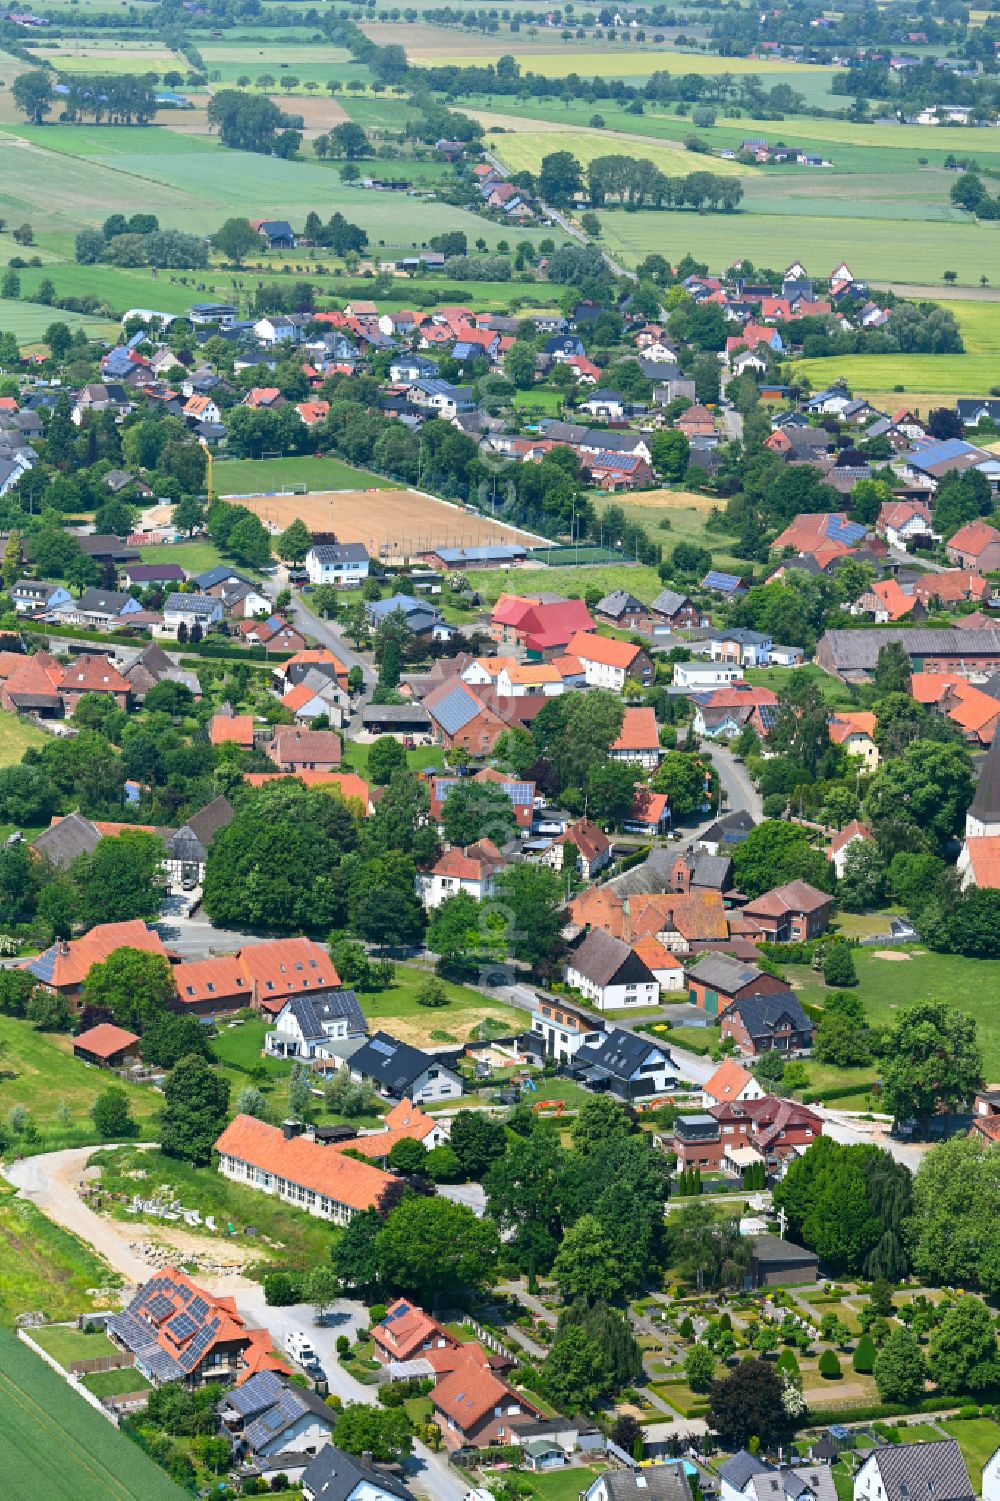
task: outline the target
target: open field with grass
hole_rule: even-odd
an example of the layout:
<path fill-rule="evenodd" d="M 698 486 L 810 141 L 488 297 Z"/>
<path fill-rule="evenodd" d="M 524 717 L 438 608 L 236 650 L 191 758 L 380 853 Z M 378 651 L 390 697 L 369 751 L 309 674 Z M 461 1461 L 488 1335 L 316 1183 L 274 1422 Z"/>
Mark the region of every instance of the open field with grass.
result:
<path fill-rule="evenodd" d="M 26 749 L 32 746 L 43 745 L 48 737 L 31 723 L 12 712 L 0 711 L 0 767 L 20 762 Z"/>
<path fill-rule="evenodd" d="M 88 1333 L 73 1326 L 55 1324 L 32 1332 L 32 1336 L 36 1343 L 64 1367 L 74 1362 L 101 1358 L 113 1354 L 115 1349 L 104 1332 Z"/>
<path fill-rule="evenodd" d="M 94 1395 L 101 1399 L 114 1396 L 120 1396 L 137 1392 L 151 1390 L 151 1385 L 135 1368 L 125 1367 L 102 1372 L 95 1372 L 81 1377 L 82 1384 Z"/>
<path fill-rule="evenodd" d="M 73 1056 L 71 1037 L 37 1031 L 30 1022 L 4 1016 L 0 1018 L 0 1042 L 5 1046 L 0 1065 L 4 1111 L 16 1104 L 24 1104 L 41 1137 L 37 1144 L 19 1149 L 44 1151 L 99 1142 L 89 1113 L 97 1095 L 112 1084 L 118 1085 L 120 1081 L 105 1071 L 90 1066 Z M 133 1115 L 147 1137 L 151 1135 L 153 1118 L 162 1107 L 162 1096 L 151 1088 L 122 1083 Z M 63 1103 L 69 1115 L 65 1125 L 57 1117 Z"/>
<path fill-rule="evenodd" d="M 100 225 L 111 211 L 134 212 L 136 204 L 158 215 L 163 225 L 209 234 L 229 215 L 269 213 L 300 220 L 309 209 L 322 208 L 327 215 L 339 206 L 366 229 L 373 247 L 418 248 L 442 230 L 464 228 L 472 239 L 482 236 L 492 245 L 499 239 L 539 238 L 546 230 L 521 231 L 508 224 L 493 224 L 450 205 L 387 194 L 365 193 L 341 184 L 337 173 L 313 160 L 291 161 L 225 149 L 216 139 L 178 133 L 163 127 L 79 127 L 56 125 L 3 127 L 4 205 L 10 223 L 28 219 L 37 230 L 77 231 L 83 225 Z"/>
<path fill-rule="evenodd" d="M 997 1448 L 998 1435 L 996 1423 L 992 1419 L 980 1418 L 967 1420 L 946 1419 L 936 1426 L 958 1443 L 966 1462 L 976 1495 L 981 1493 L 982 1469 Z"/>
<path fill-rule="evenodd" d="M 859 995 L 872 1022 L 891 1024 L 905 1007 L 927 999 L 943 1001 L 977 1019 L 979 1043 L 983 1051 L 986 1077 L 1000 1077 L 1000 1021 L 994 1000 L 1000 980 L 1000 961 L 965 959 L 959 956 L 936 954 L 912 947 L 893 951 L 903 957 L 890 960 L 877 957 L 879 952 L 864 948 L 854 951 Z M 807 967 L 787 966 L 786 971 L 801 999 L 822 1005 L 830 993 L 818 975 Z"/>
<path fill-rule="evenodd" d="M 312 491 L 326 492 L 341 489 L 399 489 L 397 483 L 366 470 L 355 468 L 339 459 L 302 455 L 275 459 L 253 460 L 220 459 L 214 465 L 214 490 L 221 495 L 251 493 L 261 495 L 268 491 L 280 491 L 294 485 L 304 484 Z"/>
<path fill-rule="evenodd" d="M 618 563 L 538 569 L 534 568 L 521 568 L 512 573 L 505 570 L 472 570 L 465 575 L 472 589 L 480 594 L 485 605 L 491 605 L 503 592 L 514 592 L 525 597 L 540 591 L 556 592 L 571 597 L 582 597 L 594 589 L 603 595 L 617 588 L 626 589 L 645 602 L 651 601 L 662 587 L 657 571 L 651 567 Z"/>
<path fill-rule="evenodd" d="M 241 502 L 267 522 L 282 531 L 298 516 L 313 532 L 334 531 L 341 542 L 363 542 L 371 555 L 389 559 L 402 559 L 443 546 L 474 546 L 496 543 L 520 542 L 532 547 L 540 539 L 510 526 L 415 491 L 400 489 L 357 489 L 282 496 L 245 496 Z"/>
<path fill-rule="evenodd" d="M 709 548 L 717 565 L 724 566 L 731 564 L 737 572 L 743 565 L 726 550 L 730 540 L 725 534 L 706 531 L 706 522 L 713 510 L 719 509 L 722 503 L 718 497 L 706 496 L 695 492 L 663 488 L 615 495 L 594 491 L 590 497 L 598 515 L 612 507 L 620 509 L 629 520 L 643 527 L 653 541 L 661 544 L 667 554 L 679 543 L 686 542 Z"/>
<path fill-rule="evenodd" d="M 730 263 L 736 250 L 759 265 L 769 265 L 775 258 L 776 247 L 781 247 L 780 259 L 784 264 L 796 257 L 819 278 L 844 258 L 856 276 L 885 281 L 939 282 L 945 269 L 955 269 L 962 284 L 973 285 L 996 268 L 1000 254 L 1000 227 L 995 223 L 921 223 L 919 229 L 910 219 L 860 218 L 846 200 L 828 199 L 825 214 L 820 203 L 811 202 L 806 213 L 789 212 L 787 194 L 773 212 L 741 212 L 736 216 L 603 210 L 600 214 L 604 244 L 631 265 L 669 243 L 672 256 L 688 252 L 717 269 Z"/>
<path fill-rule="evenodd" d="M 488 134 L 485 145 L 513 172 L 528 170 L 537 174 L 544 156 L 559 149 L 570 149 L 584 168 L 595 158 L 621 152 L 650 159 L 665 175 L 682 176 L 706 166 L 719 175 L 732 176 L 748 176 L 757 170 L 734 161 L 707 158 L 687 152 L 682 146 L 645 138 L 640 139 L 606 129 L 590 129 L 552 124 L 544 128 L 518 128 Z"/>
<path fill-rule="evenodd" d="M 187 72 L 189 65 L 183 56 L 157 41 L 134 39 L 97 39 L 89 37 L 67 37 L 51 43 L 47 42 L 32 46 L 30 51 L 40 62 L 50 64 L 58 72 L 123 74 L 172 71 Z"/>
<path fill-rule="evenodd" d="M 175 544 L 158 544 L 139 549 L 142 563 L 176 562 L 188 573 L 198 573 L 206 571 L 223 561 L 223 556 L 213 542 L 200 540 Z M 241 568 L 242 572 L 247 572 L 246 568 Z"/>
<path fill-rule="evenodd" d="M 120 325 L 108 319 L 65 311 L 48 305 L 29 301 L 5 301 L 0 306 L 0 324 L 5 332 L 13 333 L 22 347 L 42 341 L 45 330 L 55 321 L 63 322 L 73 331 L 84 328 L 90 338 L 116 339 Z M 38 268 L 34 276 L 22 276 L 22 290 L 28 298 L 48 272 L 48 267 Z M 63 292 L 57 287 L 57 295 L 71 295 Z"/>
<path fill-rule="evenodd" d="M 42 1311 L 47 1319 L 67 1319 L 99 1307 L 117 1306 L 114 1295 L 96 1300 L 87 1294 L 89 1289 L 118 1287 L 118 1276 L 75 1235 L 51 1222 L 34 1204 L 19 1198 L 6 1185 L 0 1196 L 0 1263 L 4 1267 L 0 1284 L 0 1326 L 12 1326 L 20 1313 Z M 0 1371 L 7 1367 L 0 1359 Z"/>
<path fill-rule="evenodd" d="M 847 356 L 831 359 L 797 362 L 796 370 L 807 375 L 817 389 L 840 377 L 871 400 L 874 393 L 900 384 L 906 392 L 951 393 L 950 400 L 956 395 L 985 395 L 1000 378 L 1000 302 L 992 300 L 949 299 L 938 296 L 937 301 L 953 314 L 961 329 L 966 352 L 960 355 L 933 355 Z"/>
<path fill-rule="evenodd" d="M 178 1501 L 186 1494 L 135 1445 L 89 1405 L 12 1334 L 0 1334 L 0 1421 L 4 1434 L 4 1482 L 20 1501 L 50 1501 L 57 1496 L 73 1496 L 76 1501 Z"/>
<path fill-rule="evenodd" d="M 375 994 L 362 994 L 359 998 L 371 1030 L 387 1026 L 396 1037 L 415 1046 L 426 1047 L 433 1043 L 464 1043 L 471 1039 L 476 1028 L 486 1020 L 495 1021 L 511 1032 L 520 1032 L 530 1025 L 528 1014 L 522 1010 L 449 981 L 442 981 L 448 1000 L 447 1006 L 430 1008 L 418 1004 L 417 994 L 429 971 L 414 966 L 398 964 L 394 983 L 389 990 Z"/>

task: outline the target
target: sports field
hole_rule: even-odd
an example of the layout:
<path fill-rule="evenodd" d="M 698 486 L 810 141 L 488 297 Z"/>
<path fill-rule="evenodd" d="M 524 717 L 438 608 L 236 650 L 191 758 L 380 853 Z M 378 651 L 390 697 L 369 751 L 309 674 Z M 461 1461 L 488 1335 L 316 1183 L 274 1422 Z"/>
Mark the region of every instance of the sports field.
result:
<path fill-rule="evenodd" d="M 359 490 L 282 496 L 266 495 L 245 499 L 241 503 L 281 531 L 299 516 L 313 532 L 334 532 L 340 542 L 361 542 L 373 556 L 391 559 L 402 559 L 443 546 L 474 546 L 496 543 L 520 542 L 528 546 L 537 545 L 539 539 L 501 522 L 494 522 L 462 508 L 410 490 Z"/>
<path fill-rule="evenodd" d="M 181 1501 L 185 1494 L 136 1446 L 90 1406 L 9 1331 L 0 1331 L 0 1417 L 5 1490 L 19 1501 L 153 1501 Z"/>
<path fill-rule="evenodd" d="M 259 495 L 266 491 L 280 492 L 298 486 L 311 491 L 366 490 L 388 490 L 401 488 L 396 482 L 348 464 L 339 459 L 308 455 L 301 455 L 274 459 L 252 460 L 221 459 L 216 461 L 213 471 L 215 493 L 224 497 L 244 494 Z"/>

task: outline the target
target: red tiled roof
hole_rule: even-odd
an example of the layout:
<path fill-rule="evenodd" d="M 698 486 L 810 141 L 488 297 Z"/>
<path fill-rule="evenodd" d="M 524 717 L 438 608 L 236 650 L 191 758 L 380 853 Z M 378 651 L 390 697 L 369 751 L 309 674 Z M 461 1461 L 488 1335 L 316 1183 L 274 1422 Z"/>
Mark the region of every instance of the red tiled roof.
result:
<path fill-rule="evenodd" d="M 702 1087 L 703 1091 L 721 1104 L 737 1099 L 747 1085 L 753 1082 L 751 1074 L 732 1059 L 726 1059 L 715 1071 Z"/>
<path fill-rule="evenodd" d="M 109 1023 L 101 1023 L 73 1038 L 74 1047 L 80 1047 L 94 1056 L 107 1059 L 117 1053 L 133 1046 L 139 1042 L 139 1035 Z"/>
<path fill-rule="evenodd" d="M 28 961 L 23 967 L 56 990 L 81 985 L 93 965 L 103 962 L 118 949 L 129 948 L 168 957 L 158 931 L 148 928 L 144 920 L 135 920 L 97 925 L 80 938 L 66 942 L 57 942 L 36 958 Z"/>
<path fill-rule="evenodd" d="M 237 1115 L 226 1127 L 214 1144 L 215 1150 L 358 1211 L 378 1207 L 387 1188 L 396 1179 L 379 1169 L 300 1136 L 287 1141 L 280 1129 L 245 1115 Z"/>
<path fill-rule="evenodd" d="M 832 897 L 803 880 L 793 880 L 763 894 L 744 908 L 744 912 L 751 916 L 780 917 L 789 912 L 811 913 L 832 902 Z"/>
<path fill-rule="evenodd" d="M 659 739 L 654 709 L 649 707 L 633 707 L 625 709 L 621 731 L 610 747 L 611 751 L 654 750 L 659 749 Z"/>
<path fill-rule="evenodd" d="M 953 535 L 947 544 L 949 550 L 956 550 L 974 557 L 981 555 L 987 547 L 995 543 L 1000 543 L 1000 531 L 984 522 L 977 521 L 966 524 Z"/>
<path fill-rule="evenodd" d="M 484 1419 L 496 1407 L 515 1400 L 526 1412 L 544 1416 L 535 1406 L 489 1371 L 470 1359 L 439 1381 L 431 1395 L 435 1408 L 451 1419 L 460 1431 L 466 1432 Z"/>
<path fill-rule="evenodd" d="M 209 738 L 211 744 L 216 745 L 232 742 L 245 748 L 251 748 L 253 743 L 253 731 L 254 721 L 252 715 L 234 715 L 230 716 L 215 714 L 209 722 Z"/>
<path fill-rule="evenodd" d="M 567 648 L 568 654 L 576 656 L 583 662 L 591 661 L 627 671 L 642 649 L 630 643 L 585 632 L 579 631 L 570 641 Z"/>

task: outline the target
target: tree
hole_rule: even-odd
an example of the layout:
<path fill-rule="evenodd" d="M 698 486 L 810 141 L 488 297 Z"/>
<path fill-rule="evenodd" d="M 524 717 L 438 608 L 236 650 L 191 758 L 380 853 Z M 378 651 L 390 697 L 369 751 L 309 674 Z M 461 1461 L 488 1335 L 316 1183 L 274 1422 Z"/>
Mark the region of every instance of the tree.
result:
<path fill-rule="evenodd" d="M 425 975 L 419 983 L 415 997 L 417 1004 L 430 1009 L 437 1009 L 449 1004 L 449 998 L 442 982 L 433 975 Z"/>
<path fill-rule="evenodd" d="M 268 1112 L 266 1095 L 256 1086 L 248 1085 L 242 1088 L 236 1098 L 234 1109 L 235 1115 L 246 1115 L 261 1120 L 266 1120 Z"/>
<path fill-rule="evenodd" d="M 513 344 L 504 357 L 504 371 L 508 380 L 519 390 L 529 390 L 535 383 L 535 352 L 532 346 L 526 342 L 518 341 Z"/>
<path fill-rule="evenodd" d="M 502 1231 L 512 1233 L 508 1249 L 519 1266 L 528 1271 L 545 1271 L 552 1265 L 562 1237 L 560 1210 L 563 1165 L 563 1154 L 557 1141 L 549 1131 L 534 1129 L 529 1136 L 511 1142 L 505 1155 L 491 1166 L 484 1180 L 489 1214 Z"/>
<path fill-rule="evenodd" d="M 823 1136 L 802 1157 L 789 1166 L 787 1174 L 774 1191 L 775 1208 L 786 1210 L 790 1234 L 816 1253 L 835 1270 L 849 1275 L 902 1277 L 909 1269 L 904 1237 L 912 1205 L 910 1171 L 873 1145 L 843 1145 Z"/>
<path fill-rule="evenodd" d="M 733 851 L 733 874 L 738 888 L 754 898 L 775 887 L 792 880 L 804 880 L 822 890 L 829 890 L 831 883 L 829 864 L 823 853 L 810 847 L 808 831 L 795 824 L 777 820 L 766 820 L 750 832 L 746 840 Z"/>
<path fill-rule="evenodd" d="M 165 1069 L 173 1068 L 182 1057 L 193 1054 L 208 1058 L 210 1054 L 210 1046 L 205 1026 L 197 1017 L 180 1015 L 172 1011 L 160 1010 L 142 1025 L 142 1053 L 143 1061 Z"/>
<path fill-rule="evenodd" d="M 876 1348 L 871 1335 L 866 1333 L 860 1339 L 852 1357 L 852 1368 L 860 1374 L 871 1374 L 874 1369 L 874 1364 L 876 1357 Z"/>
<path fill-rule="evenodd" d="M 1000 1155 L 980 1139 L 955 1137 L 931 1149 L 922 1160 L 913 1183 L 913 1214 L 909 1229 L 915 1273 L 928 1285 L 948 1285 L 979 1289 L 993 1299 L 1000 1291 L 1000 1250 L 996 1243 L 995 1227 L 1000 1213 Z"/>
<path fill-rule="evenodd" d="M 449 1141 L 460 1162 L 463 1174 L 467 1180 L 481 1182 L 494 1162 L 503 1157 L 506 1151 L 506 1136 L 503 1126 L 480 1110 L 460 1110 L 453 1119 Z"/>
<path fill-rule="evenodd" d="M 411 1426 L 403 1407 L 384 1408 L 368 1403 L 348 1402 L 338 1414 L 332 1435 L 333 1443 L 345 1452 L 356 1455 L 369 1454 L 379 1463 L 397 1463 L 408 1456 L 412 1449 Z"/>
<path fill-rule="evenodd" d="M 20 74 L 12 81 L 11 92 L 15 103 L 33 125 L 41 125 L 46 114 L 51 111 L 53 100 L 53 75 L 45 71 L 34 69 Z"/>
<path fill-rule="evenodd" d="M 492 782 L 468 778 L 449 789 L 442 809 L 441 820 L 445 837 L 449 843 L 463 848 L 483 838 L 488 838 L 500 848 L 517 834 L 517 822 L 511 799 L 503 787 Z"/>
<path fill-rule="evenodd" d="M 353 122 L 344 121 L 333 128 L 329 133 L 331 155 L 349 160 L 357 160 L 374 154 L 362 127 Z"/>
<path fill-rule="evenodd" d="M 714 1381 L 716 1361 L 712 1350 L 704 1343 L 694 1343 L 686 1353 L 684 1363 L 685 1373 L 691 1390 L 697 1393 L 706 1393 L 710 1391 Z"/>
<path fill-rule="evenodd" d="M 110 1012 L 117 1024 L 143 1033 L 168 1014 L 177 997 L 170 963 L 161 955 L 123 946 L 113 951 L 106 960 L 91 967 L 81 989 L 84 1008 L 91 1007 Z M 159 1058 L 150 1058 L 155 1064 Z"/>
<path fill-rule="evenodd" d="M 685 434 L 679 430 L 667 429 L 655 433 L 650 442 L 651 457 L 654 467 L 664 479 L 670 483 L 678 482 L 683 478 L 688 466 L 690 451 L 689 441 Z"/>
<path fill-rule="evenodd" d="M 427 1175 L 427 1154 L 422 1143 L 414 1138 L 406 1137 L 395 1142 L 389 1154 L 389 1166 L 395 1171 L 408 1175 Z"/>
<path fill-rule="evenodd" d="M 708 757 L 669 749 L 663 756 L 650 784 L 654 791 L 667 793 L 672 820 L 688 818 L 700 810 L 709 798 L 714 771 Z"/>
<path fill-rule="evenodd" d="M 381 1262 L 377 1247 L 378 1237 L 384 1222 L 376 1209 L 369 1209 L 353 1215 L 340 1237 L 332 1243 L 330 1253 L 333 1269 L 341 1283 L 369 1301 L 376 1296 L 382 1284 Z"/>
<path fill-rule="evenodd" d="M 480 926 L 483 915 L 480 904 L 468 892 L 459 892 L 447 898 L 431 913 L 426 932 L 427 948 L 446 962 L 453 962 L 478 949 L 481 938 Z"/>
<path fill-rule="evenodd" d="M 732 1447 L 745 1447 L 752 1437 L 769 1446 L 787 1427 L 780 1380 L 770 1362 L 755 1359 L 744 1361 L 732 1372 L 713 1383 L 708 1423 Z"/>
<path fill-rule="evenodd" d="M 107 1140 L 125 1140 L 136 1134 L 137 1127 L 130 1111 L 129 1101 L 125 1091 L 113 1086 L 99 1093 L 94 1101 L 91 1112 L 95 1127 L 100 1136 Z"/>
<path fill-rule="evenodd" d="M 964 828 L 965 812 L 972 798 L 973 786 L 970 755 L 965 745 L 921 739 L 907 745 L 901 756 L 883 761 L 872 778 L 864 804 L 864 816 L 877 835 L 886 825 L 902 823 L 913 830 L 918 848 L 930 838 L 940 853 L 946 853 L 949 842 Z"/>
<path fill-rule="evenodd" d="M 872 839 L 854 839 L 848 846 L 845 854 L 843 875 L 838 883 L 837 892 L 839 905 L 845 910 L 853 912 L 867 912 L 876 909 L 885 899 L 886 868 L 877 844 Z"/>
<path fill-rule="evenodd" d="M 278 539 L 276 546 L 277 555 L 286 562 L 301 563 L 312 545 L 312 536 L 301 518 L 296 517 Z"/>
<path fill-rule="evenodd" d="M 576 193 L 583 191 L 583 178 L 580 164 L 570 151 L 557 151 L 542 157 L 538 177 L 538 191 L 542 198 L 558 207 L 571 204 Z"/>
<path fill-rule="evenodd" d="M 469 1207 L 443 1198 L 407 1198 L 390 1213 L 376 1240 L 386 1282 L 408 1292 L 427 1307 L 437 1299 L 447 1299 L 463 1288 L 479 1289 L 486 1285 L 499 1253 L 499 1238 L 496 1227 L 489 1219 L 478 1219 Z"/>
<path fill-rule="evenodd" d="M 871 1035 L 863 1002 L 855 995 L 849 993 L 827 997 L 814 1037 L 814 1053 L 819 1061 L 842 1067 L 859 1067 L 871 1061 Z"/>
<path fill-rule="evenodd" d="M 841 1378 L 842 1374 L 840 1363 L 835 1352 L 829 1349 L 822 1352 L 818 1365 L 819 1374 L 824 1380 L 836 1380 Z"/>
<path fill-rule="evenodd" d="M 574 1148 L 583 1155 L 588 1155 L 604 1143 L 614 1138 L 628 1136 L 636 1131 L 634 1116 L 615 1100 L 607 1095 L 587 1096 L 579 1108 L 571 1128 L 571 1136 Z"/>
<path fill-rule="evenodd" d="M 875 1357 L 873 1374 L 880 1399 L 884 1402 L 898 1403 L 909 1407 L 923 1395 L 926 1377 L 925 1361 L 915 1336 L 910 1329 L 902 1325 L 895 1325 Z"/>
<path fill-rule="evenodd" d="M 833 942 L 825 946 L 823 953 L 823 971 L 825 983 L 830 986 L 850 987 L 857 984 L 857 975 L 850 947 L 846 942 Z"/>
<path fill-rule="evenodd" d="M 931 1340 L 928 1363 L 930 1377 L 942 1391 L 951 1395 L 970 1394 L 977 1397 L 991 1389 L 1000 1375 L 1000 1362 L 991 1313 L 979 1298 L 965 1295 L 945 1313 Z"/>
<path fill-rule="evenodd" d="M 532 965 L 553 956 L 558 947 L 557 941 L 562 922 L 560 906 L 562 895 L 560 883 L 556 873 L 546 867 L 522 863 L 508 868 L 495 881 L 495 900 L 487 904 L 487 911 L 504 917 L 507 942 L 515 958 Z"/>
<path fill-rule="evenodd" d="M 259 569 L 267 565 L 271 558 L 271 543 L 270 536 L 260 519 L 254 515 L 249 514 L 237 522 L 229 534 L 227 550 L 234 558 L 248 566 Z"/>
<path fill-rule="evenodd" d="M 210 1163 L 213 1146 L 227 1121 L 229 1098 L 229 1082 L 223 1075 L 216 1073 L 201 1057 L 189 1055 L 178 1062 L 165 1081 L 164 1088 L 165 1103 L 160 1120 L 160 1146 L 165 1155 L 184 1159 L 199 1167 Z"/>
<path fill-rule="evenodd" d="M 594 1215 L 584 1214 L 567 1230 L 553 1264 L 552 1273 L 566 1301 L 579 1297 L 591 1301 L 613 1301 L 622 1290 L 622 1277 L 614 1255 L 613 1244 Z"/>
<path fill-rule="evenodd" d="M 944 1110 L 957 1112 L 966 1110 L 982 1080 L 983 1057 L 977 1041 L 976 1020 L 943 1002 L 925 1001 L 908 1008 L 886 1032 L 879 1049 L 882 1066 L 882 1107 L 898 1121 L 916 1120 L 926 1125 L 934 1115 Z"/>
<path fill-rule="evenodd" d="M 890 642 L 879 648 L 873 678 L 873 684 L 876 698 L 893 693 L 910 695 L 911 669 L 909 658 L 901 642 Z"/>
<path fill-rule="evenodd" d="M 101 922 L 114 922 L 156 917 L 159 912 L 165 883 L 162 871 L 163 843 L 158 836 L 139 831 L 130 831 L 114 837 L 102 838 L 93 851 L 77 856 L 70 866 L 69 873 L 79 893 L 81 917 L 88 927 Z"/>
<path fill-rule="evenodd" d="M 377 738 L 370 746 L 367 767 L 368 779 L 376 786 L 387 786 L 396 771 L 407 767 L 405 748 L 392 736 L 386 735 Z"/>
<path fill-rule="evenodd" d="M 610 1384 L 607 1365 L 601 1347 L 580 1327 L 570 1327 L 555 1344 L 546 1358 L 543 1369 L 545 1391 L 562 1412 L 572 1413 L 593 1407 L 601 1397 L 607 1394 Z"/>
<path fill-rule="evenodd" d="M 303 1281 L 301 1292 L 301 1299 L 313 1307 L 317 1320 L 321 1318 L 339 1294 L 339 1280 L 331 1267 L 317 1266 L 307 1273 Z"/>

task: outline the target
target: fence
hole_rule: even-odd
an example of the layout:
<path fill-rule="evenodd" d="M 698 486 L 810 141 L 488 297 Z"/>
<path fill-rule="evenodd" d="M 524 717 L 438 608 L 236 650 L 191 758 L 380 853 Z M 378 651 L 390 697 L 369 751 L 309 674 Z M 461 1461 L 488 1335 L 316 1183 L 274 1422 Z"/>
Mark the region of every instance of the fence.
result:
<path fill-rule="evenodd" d="M 134 1367 L 134 1357 L 130 1352 L 122 1351 L 116 1351 L 110 1355 L 68 1362 L 64 1370 L 73 1375 L 82 1375 Z"/>
<path fill-rule="evenodd" d="M 551 567 L 590 566 L 604 564 L 620 564 L 626 566 L 636 566 L 635 559 L 624 555 L 619 551 L 595 544 L 581 543 L 572 545 L 541 547 L 529 550 L 527 561 L 531 563 L 542 563 Z"/>

